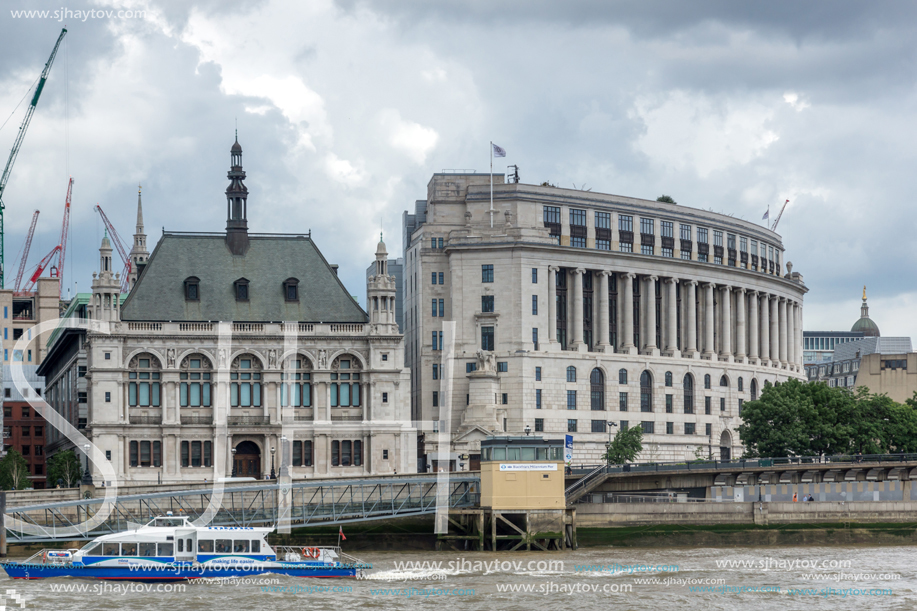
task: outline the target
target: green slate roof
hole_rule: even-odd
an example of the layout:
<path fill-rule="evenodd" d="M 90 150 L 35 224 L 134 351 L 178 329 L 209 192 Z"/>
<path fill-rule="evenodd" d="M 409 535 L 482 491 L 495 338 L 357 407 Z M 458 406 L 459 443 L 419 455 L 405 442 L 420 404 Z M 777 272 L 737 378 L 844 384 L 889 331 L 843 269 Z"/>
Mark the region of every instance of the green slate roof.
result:
<path fill-rule="evenodd" d="M 310 238 L 304 235 L 249 235 L 249 249 L 244 256 L 233 256 L 225 243 L 225 234 L 164 233 L 132 291 L 122 306 L 121 317 L 122 321 L 225 321 L 260 322 L 279 321 L 364 323 L 367 315 L 346 289 Z M 196 276 L 200 282 L 200 301 L 185 301 L 184 280 Z M 299 279 L 299 302 L 286 302 L 282 283 L 289 278 Z M 249 281 L 249 301 L 235 300 L 234 281 L 245 278 Z"/>

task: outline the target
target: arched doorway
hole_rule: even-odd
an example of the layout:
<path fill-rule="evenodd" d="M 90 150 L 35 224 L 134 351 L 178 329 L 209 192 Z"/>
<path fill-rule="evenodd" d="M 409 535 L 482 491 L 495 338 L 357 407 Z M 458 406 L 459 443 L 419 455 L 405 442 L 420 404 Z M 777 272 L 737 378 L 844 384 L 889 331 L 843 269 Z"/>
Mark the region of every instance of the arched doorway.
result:
<path fill-rule="evenodd" d="M 234 459 L 234 471 L 236 477 L 253 477 L 257 479 L 261 479 L 261 452 L 258 446 L 252 441 L 244 441 L 236 445 Z"/>
<path fill-rule="evenodd" d="M 725 461 L 731 460 L 731 444 L 732 446 L 731 436 L 728 430 L 724 430 L 721 435 L 720 444 L 720 460 Z"/>

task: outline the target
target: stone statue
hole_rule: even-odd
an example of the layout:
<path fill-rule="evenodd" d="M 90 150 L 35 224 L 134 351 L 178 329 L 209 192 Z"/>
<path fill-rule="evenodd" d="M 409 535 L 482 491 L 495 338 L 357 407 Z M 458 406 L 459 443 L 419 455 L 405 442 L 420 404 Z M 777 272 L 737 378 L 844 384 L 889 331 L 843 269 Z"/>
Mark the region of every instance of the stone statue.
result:
<path fill-rule="evenodd" d="M 478 361 L 478 370 L 485 373 L 496 373 L 496 360 L 494 354 L 491 352 L 486 352 L 480 349 L 476 354 Z"/>
<path fill-rule="evenodd" d="M 270 349 L 268 353 L 268 367 L 272 369 L 276 367 L 276 349 Z"/>
<path fill-rule="evenodd" d="M 327 369 L 327 351 L 323 349 L 318 351 L 318 369 Z"/>
<path fill-rule="evenodd" d="M 226 366 L 227 354 L 226 350 L 221 348 L 220 350 L 219 348 L 219 367 L 221 368 L 225 368 Z"/>
<path fill-rule="evenodd" d="M 175 364 L 176 352 L 174 348 L 168 348 L 167 351 L 167 368 L 174 368 Z"/>

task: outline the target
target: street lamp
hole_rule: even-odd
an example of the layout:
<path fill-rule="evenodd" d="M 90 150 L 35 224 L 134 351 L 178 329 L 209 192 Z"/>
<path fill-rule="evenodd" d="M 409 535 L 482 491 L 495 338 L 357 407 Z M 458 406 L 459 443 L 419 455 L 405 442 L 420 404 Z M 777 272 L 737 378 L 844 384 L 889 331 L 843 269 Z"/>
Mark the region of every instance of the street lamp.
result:
<path fill-rule="evenodd" d="M 231 449 L 232 459 L 232 468 L 231 477 L 235 478 L 237 475 L 235 459 L 235 457 L 237 450 L 234 448 Z"/>
<path fill-rule="evenodd" d="M 526 424 L 524 431 L 527 437 L 528 436 L 529 436 L 531 432 L 531 428 L 529 424 Z"/>
<path fill-rule="evenodd" d="M 606 460 L 610 465 L 610 456 L 609 454 L 612 443 L 612 427 L 618 426 L 614 421 L 607 421 L 608 438 L 608 442 L 606 444 Z"/>
<path fill-rule="evenodd" d="M 86 455 L 86 467 L 85 471 L 83 475 L 82 482 L 85 485 L 92 485 L 92 477 L 90 471 L 89 459 L 89 455 L 90 445 L 85 443 L 83 447 Z"/>
<path fill-rule="evenodd" d="M 275 447 L 271 446 L 271 466 L 270 479 L 272 480 L 276 479 L 274 464 Z"/>

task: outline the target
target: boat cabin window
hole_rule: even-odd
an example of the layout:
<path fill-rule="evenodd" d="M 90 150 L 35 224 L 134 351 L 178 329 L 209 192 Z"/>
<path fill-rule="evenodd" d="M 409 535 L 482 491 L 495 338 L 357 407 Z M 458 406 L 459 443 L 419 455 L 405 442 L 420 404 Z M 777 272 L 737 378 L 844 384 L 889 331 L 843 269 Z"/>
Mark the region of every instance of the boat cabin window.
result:
<path fill-rule="evenodd" d="M 233 553 L 249 553 L 249 540 L 235 540 L 234 542 Z"/>
<path fill-rule="evenodd" d="M 140 542 L 139 545 L 139 555 L 145 557 L 151 557 L 156 555 L 156 546 L 155 542 Z"/>
<path fill-rule="evenodd" d="M 191 538 L 187 538 L 189 539 L 186 539 L 186 551 L 190 553 L 191 552 L 193 552 L 193 543 Z"/>
<path fill-rule="evenodd" d="M 231 553 L 232 545 L 232 540 L 216 540 L 216 553 Z"/>
<path fill-rule="evenodd" d="M 212 553 L 214 549 L 214 540 L 198 540 L 198 553 Z"/>
<path fill-rule="evenodd" d="M 103 556 L 120 556 L 120 543 L 103 543 Z"/>
<path fill-rule="evenodd" d="M 176 518 L 156 518 L 154 522 L 154 527 L 180 527 L 184 525 L 184 520 Z"/>
<path fill-rule="evenodd" d="M 96 542 L 90 544 L 82 549 L 84 555 L 95 556 L 102 556 L 103 547 L 101 543 Z"/>
<path fill-rule="evenodd" d="M 261 541 L 259 540 L 255 540 L 251 542 L 251 552 L 254 553 L 260 553 L 260 545 Z"/>
<path fill-rule="evenodd" d="M 122 543 L 121 556 L 137 556 L 137 543 Z"/>
<path fill-rule="evenodd" d="M 178 552 L 184 552 L 184 539 L 179 538 L 178 541 L 178 549 L 177 547 Z"/>
<path fill-rule="evenodd" d="M 169 557 L 173 557 L 173 550 L 174 546 L 173 543 L 158 543 L 158 556 Z"/>

